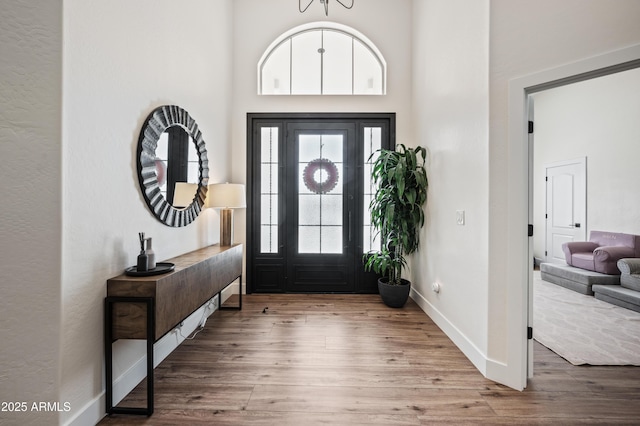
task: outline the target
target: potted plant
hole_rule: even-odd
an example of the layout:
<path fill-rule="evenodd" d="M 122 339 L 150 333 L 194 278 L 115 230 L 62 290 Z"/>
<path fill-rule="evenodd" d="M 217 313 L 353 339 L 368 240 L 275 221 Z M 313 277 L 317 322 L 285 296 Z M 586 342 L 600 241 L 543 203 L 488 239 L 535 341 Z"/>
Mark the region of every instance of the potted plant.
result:
<path fill-rule="evenodd" d="M 426 149 L 422 147 L 408 148 L 400 144 L 396 150 L 379 150 L 371 156 L 378 155 L 373 164 L 372 179 L 376 186 L 376 191 L 369 205 L 371 222 L 378 234 L 381 244 L 380 249 L 366 253 L 363 258 L 365 269 L 383 275 L 378 280 L 378 289 L 384 303 L 391 307 L 402 307 L 406 303 L 410 290 L 410 282 L 402 277 L 402 272 L 407 264 L 405 257 L 417 250 L 419 243 L 419 232 L 424 224 L 424 215 L 423 206 L 426 201 L 428 182 L 425 167 Z"/>

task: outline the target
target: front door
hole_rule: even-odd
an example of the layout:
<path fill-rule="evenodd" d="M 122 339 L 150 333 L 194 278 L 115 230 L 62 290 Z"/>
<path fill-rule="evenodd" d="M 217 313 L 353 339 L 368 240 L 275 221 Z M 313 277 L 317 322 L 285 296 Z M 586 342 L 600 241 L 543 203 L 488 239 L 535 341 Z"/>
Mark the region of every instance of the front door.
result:
<path fill-rule="evenodd" d="M 563 243 L 574 241 L 586 241 L 586 158 L 581 158 L 574 160 L 558 162 L 546 166 L 546 192 L 547 196 L 546 207 L 546 241 L 545 256 L 547 262 L 565 264 L 565 258 L 562 248 Z"/>
<path fill-rule="evenodd" d="M 355 127 L 353 123 L 289 123 L 287 129 L 287 179 L 286 200 L 287 270 L 285 290 L 289 292 L 351 292 L 355 290 L 352 267 L 354 262 L 353 213 L 355 209 L 355 167 L 353 167 L 354 145 L 347 142 L 355 139 Z"/>
<path fill-rule="evenodd" d="M 392 147 L 393 114 L 291 114 L 282 116 L 271 114 L 250 114 L 248 152 L 251 169 L 248 178 L 249 195 L 252 202 L 249 208 L 247 240 L 248 251 L 247 268 L 247 292 L 278 292 L 367 293 L 376 291 L 376 276 L 363 270 L 362 255 L 376 245 L 375 234 L 369 223 L 368 205 L 373 188 L 370 179 L 370 155 L 378 149 Z"/>

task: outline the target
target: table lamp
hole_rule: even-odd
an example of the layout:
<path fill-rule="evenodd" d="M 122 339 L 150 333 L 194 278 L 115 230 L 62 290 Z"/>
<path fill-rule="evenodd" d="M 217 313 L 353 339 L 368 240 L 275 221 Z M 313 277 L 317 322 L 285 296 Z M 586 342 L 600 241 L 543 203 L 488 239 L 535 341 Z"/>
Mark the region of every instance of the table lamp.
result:
<path fill-rule="evenodd" d="M 238 184 L 225 183 L 223 184 L 213 184 L 208 187 L 207 207 L 221 209 L 220 214 L 220 246 L 231 246 L 233 242 L 233 209 L 240 208 L 246 208 L 246 198 L 244 185 Z"/>

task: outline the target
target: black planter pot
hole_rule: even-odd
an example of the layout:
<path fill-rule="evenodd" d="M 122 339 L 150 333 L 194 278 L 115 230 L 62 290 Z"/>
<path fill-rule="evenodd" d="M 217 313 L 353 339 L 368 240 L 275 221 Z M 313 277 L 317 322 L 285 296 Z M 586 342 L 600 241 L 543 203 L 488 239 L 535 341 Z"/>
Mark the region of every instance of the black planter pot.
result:
<path fill-rule="evenodd" d="M 411 282 L 401 278 L 401 285 L 392 285 L 388 283 L 388 277 L 378 278 L 378 287 L 379 293 L 384 303 L 388 306 L 394 308 L 400 308 L 404 306 L 409 297 Z"/>

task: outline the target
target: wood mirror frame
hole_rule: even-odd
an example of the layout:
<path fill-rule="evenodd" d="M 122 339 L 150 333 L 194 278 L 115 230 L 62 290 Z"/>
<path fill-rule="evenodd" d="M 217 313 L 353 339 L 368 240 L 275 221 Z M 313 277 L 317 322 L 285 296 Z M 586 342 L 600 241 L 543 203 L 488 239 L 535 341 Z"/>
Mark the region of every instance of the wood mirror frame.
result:
<path fill-rule="evenodd" d="M 195 220 L 204 206 L 208 185 L 208 160 L 206 146 L 197 124 L 187 111 L 175 105 L 163 105 L 155 109 L 150 113 L 141 129 L 137 150 L 137 167 L 139 183 L 143 196 L 150 210 L 159 221 L 168 226 L 175 227 L 186 226 Z M 178 126 L 185 130 L 191 137 L 196 146 L 199 162 L 199 172 L 198 187 L 191 204 L 185 208 L 177 208 L 170 204 L 160 190 L 156 165 L 156 149 L 160 135 L 172 126 Z"/>

